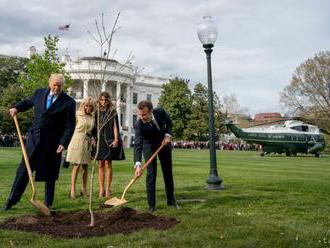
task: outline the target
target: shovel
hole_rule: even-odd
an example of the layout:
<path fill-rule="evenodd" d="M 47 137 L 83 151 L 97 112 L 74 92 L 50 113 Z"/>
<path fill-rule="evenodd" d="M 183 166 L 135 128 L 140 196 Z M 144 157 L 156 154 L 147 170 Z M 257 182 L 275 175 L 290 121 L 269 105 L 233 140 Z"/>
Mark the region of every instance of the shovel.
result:
<path fill-rule="evenodd" d="M 31 204 L 36 208 L 42 213 L 45 215 L 49 216 L 50 215 L 50 211 L 48 207 L 43 203 L 41 201 L 35 200 L 36 193 L 34 181 L 32 177 L 32 173 L 28 157 L 25 147 L 20 130 L 18 123 L 17 116 L 18 115 L 14 115 L 13 117 L 15 124 L 19 137 L 21 147 L 26 167 L 31 185 L 32 189 L 32 196 L 30 200 Z"/>
<path fill-rule="evenodd" d="M 114 206 L 119 206 L 124 204 L 127 203 L 127 200 L 125 200 L 125 195 L 130 187 L 131 187 L 140 176 L 138 176 L 134 175 L 134 176 L 124 190 L 123 195 L 122 193 L 121 199 L 115 197 L 108 200 L 104 203 L 105 205 Z M 161 149 L 165 146 L 165 142 L 162 142 L 162 143 L 158 149 L 157 149 L 143 166 L 141 170 L 143 172 L 152 161 L 157 155 Z"/>

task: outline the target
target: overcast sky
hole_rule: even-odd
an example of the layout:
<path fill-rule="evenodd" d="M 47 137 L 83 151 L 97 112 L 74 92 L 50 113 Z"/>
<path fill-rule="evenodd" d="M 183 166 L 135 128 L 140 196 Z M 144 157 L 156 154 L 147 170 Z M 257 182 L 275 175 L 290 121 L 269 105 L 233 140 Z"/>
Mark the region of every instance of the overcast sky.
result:
<path fill-rule="evenodd" d="M 279 104 L 279 93 L 289 82 L 295 68 L 305 60 L 320 51 L 329 50 L 330 38 L 330 0 L 204 0 L 172 0 L 162 1 L 138 0 L 86 1 L 70 0 L 45 1 L 24 0 L 14 1 L 0 0 L 0 54 L 26 56 L 28 47 L 33 45 L 41 52 L 43 44 L 43 37 L 48 34 L 58 34 L 60 38 L 60 48 L 62 52 L 67 48 L 73 57 L 80 56 L 99 56 L 98 47 L 88 34 L 86 30 L 95 31 L 94 21 L 104 12 L 106 19 L 106 23 L 110 26 L 115 18 L 117 12 L 121 11 L 119 22 L 121 28 L 114 38 L 113 48 L 118 50 L 115 59 L 123 62 L 131 51 L 134 56 L 133 63 L 143 69 L 143 74 L 167 77 L 179 76 L 191 80 L 191 88 L 198 82 L 206 83 L 206 58 L 196 34 L 197 27 L 203 15 L 211 15 L 217 24 L 219 33 L 212 56 L 213 87 L 220 97 L 234 93 L 242 106 L 249 108 L 251 114 L 262 112 L 282 111 Z M 58 32 L 57 26 L 70 23 L 70 30 L 66 32 Z"/>

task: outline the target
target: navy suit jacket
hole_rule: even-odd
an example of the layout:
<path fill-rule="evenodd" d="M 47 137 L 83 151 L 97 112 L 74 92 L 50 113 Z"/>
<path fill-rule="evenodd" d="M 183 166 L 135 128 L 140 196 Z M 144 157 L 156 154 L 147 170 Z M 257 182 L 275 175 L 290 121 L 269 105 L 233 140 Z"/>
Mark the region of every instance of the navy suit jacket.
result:
<path fill-rule="evenodd" d="M 74 131 L 76 122 L 75 117 L 76 105 L 74 99 L 63 92 L 59 95 L 55 102 L 47 109 L 46 108 L 47 97 L 50 91 L 48 88 L 37 89 L 32 96 L 16 104 L 15 107 L 20 113 L 34 107 L 34 120 L 28 134 L 28 138 L 26 143 L 26 147 L 29 158 L 31 158 L 36 151 L 38 155 L 33 160 L 31 165 L 36 171 L 35 181 L 41 181 L 56 180 L 58 177 L 61 158 L 61 154 L 57 154 L 56 151 L 60 144 L 67 148 Z"/>
<path fill-rule="evenodd" d="M 140 118 L 136 123 L 134 127 L 135 131 L 135 136 L 134 143 L 135 141 L 134 152 L 134 162 L 142 161 L 142 156 L 143 144 L 150 144 L 155 146 L 159 146 L 164 138 L 166 133 L 172 135 L 172 122 L 167 112 L 162 108 L 158 107 L 153 110 L 153 114 L 158 124 L 159 128 L 152 123 L 143 123 Z M 152 125 L 152 128 L 149 127 Z"/>

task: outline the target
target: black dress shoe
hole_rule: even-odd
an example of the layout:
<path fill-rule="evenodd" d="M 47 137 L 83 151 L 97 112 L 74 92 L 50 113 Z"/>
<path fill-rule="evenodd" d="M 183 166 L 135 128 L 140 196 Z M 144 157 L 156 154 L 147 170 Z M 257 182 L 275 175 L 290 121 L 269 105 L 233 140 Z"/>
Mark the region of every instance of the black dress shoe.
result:
<path fill-rule="evenodd" d="M 168 205 L 169 207 L 177 209 L 180 209 L 180 207 L 175 199 L 171 201 L 168 203 Z"/>
<path fill-rule="evenodd" d="M 7 211 L 11 209 L 12 207 L 12 205 L 11 204 L 7 202 L 3 207 L 1 210 L 3 211 Z"/>
<path fill-rule="evenodd" d="M 156 211 L 156 208 L 153 206 L 149 206 L 148 211 L 153 213 L 154 212 Z"/>
<path fill-rule="evenodd" d="M 53 208 L 52 207 L 52 204 L 45 202 L 44 201 L 44 205 L 49 209 Z"/>

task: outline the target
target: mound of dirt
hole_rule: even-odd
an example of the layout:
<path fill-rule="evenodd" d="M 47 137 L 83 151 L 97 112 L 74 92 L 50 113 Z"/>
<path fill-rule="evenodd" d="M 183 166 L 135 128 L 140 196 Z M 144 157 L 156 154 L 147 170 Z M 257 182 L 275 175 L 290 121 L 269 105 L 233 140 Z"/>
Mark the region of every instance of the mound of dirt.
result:
<path fill-rule="evenodd" d="M 133 209 L 125 207 L 119 209 L 114 211 L 99 211 L 94 213 L 95 221 L 95 226 L 90 228 L 90 215 L 88 211 L 72 212 L 54 212 L 51 216 L 35 215 L 28 215 L 15 218 L 11 218 L 0 224 L 0 228 L 5 229 L 10 229 L 29 232 L 34 232 L 42 234 L 47 234 L 55 237 L 64 238 L 82 238 L 96 236 L 102 236 L 120 233 L 126 234 L 146 228 L 152 228 L 158 230 L 165 230 L 170 228 L 180 222 L 173 218 L 164 217 L 152 215 L 151 213 L 139 212 Z"/>

